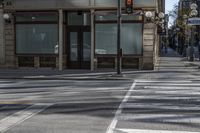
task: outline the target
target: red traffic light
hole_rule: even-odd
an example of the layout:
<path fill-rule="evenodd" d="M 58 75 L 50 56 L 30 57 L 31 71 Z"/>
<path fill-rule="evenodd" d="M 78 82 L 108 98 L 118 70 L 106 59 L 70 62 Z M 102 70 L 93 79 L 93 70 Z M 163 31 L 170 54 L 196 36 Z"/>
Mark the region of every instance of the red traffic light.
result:
<path fill-rule="evenodd" d="M 126 4 L 126 13 L 130 14 L 133 13 L 133 0 L 125 0 Z"/>
<path fill-rule="evenodd" d="M 126 0 L 126 5 L 128 5 L 132 6 L 133 4 L 133 0 Z"/>

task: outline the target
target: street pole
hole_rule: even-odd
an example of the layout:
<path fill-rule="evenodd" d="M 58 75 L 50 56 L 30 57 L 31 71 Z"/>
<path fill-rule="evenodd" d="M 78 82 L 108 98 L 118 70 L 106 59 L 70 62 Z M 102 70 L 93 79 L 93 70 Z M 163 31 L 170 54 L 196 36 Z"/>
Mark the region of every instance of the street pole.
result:
<path fill-rule="evenodd" d="M 194 61 L 194 49 L 195 37 L 193 36 L 195 36 L 194 32 L 196 32 L 196 27 L 197 26 L 193 25 L 191 27 L 191 40 L 190 38 L 191 42 L 190 55 L 190 61 Z M 192 17 L 196 17 L 198 14 L 198 12 L 197 7 L 198 9 L 197 1 L 195 0 L 193 0 L 193 2 L 190 6 L 190 7 L 192 11 L 191 10 L 191 15 Z"/>
<path fill-rule="evenodd" d="M 122 54 L 121 47 L 121 0 L 118 0 L 118 17 L 117 24 L 118 22 L 117 26 L 118 24 L 117 28 L 118 26 L 117 31 L 117 74 L 120 75 L 121 75 L 121 58 Z"/>

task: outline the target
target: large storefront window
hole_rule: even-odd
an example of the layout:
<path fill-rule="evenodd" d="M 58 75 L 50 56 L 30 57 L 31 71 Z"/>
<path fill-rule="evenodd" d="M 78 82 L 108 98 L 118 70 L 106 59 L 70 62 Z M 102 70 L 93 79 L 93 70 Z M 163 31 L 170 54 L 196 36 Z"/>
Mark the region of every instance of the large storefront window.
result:
<path fill-rule="evenodd" d="M 112 16 L 110 17 L 97 16 L 96 18 L 97 22 L 95 26 L 96 46 L 95 54 L 117 54 L 117 23 L 114 21 L 105 21 L 105 19 L 108 20 L 111 18 L 116 18 Z M 130 22 L 136 18 L 137 17 L 132 16 L 128 16 L 125 18 L 126 17 L 123 18 L 124 22 L 122 23 L 121 32 L 121 46 L 123 50 L 123 54 L 126 55 L 141 55 L 142 53 L 142 23 L 134 23 Z"/>
<path fill-rule="evenodd" d="M 52 54 L 54 53 L 54 49 L 57 42 L 57 35 L 58 37 L 57 29 L 57 25 L 53 24 L 19 24 L 17 25 L 16 26 L 16 52 L 19 54 L 29 53 L 36 54 Z"/>
<path fill-rule="evenodd" d="M 134 54 L 138 55 L 142 54 L 142 24 L 140 23 L 137 23 L 133 24 L 124 24 L 122 25 L 121 34 L 121 44 L 123 51 L 124 54 Z"/>
<path fill-rule="evenodd" d="M 95 33 L 96 39 L 96 48 L 95 53 L 98 54 L 116 54 L 117 43 L 116 43 L 117 38 L 117 34 L 116 34 L 117 29 L 116 24 L 96 24 L 95 30 L 96 28 L 96 35 Z"/>
<path fill-rule="evenodd" d="M 19 54 L 54 54 L 55 46 L 57 45 L 58 39 L 58 33 L 57 16 L 54 12 L 54 14 L 38 13 L 37 13 L 18 13 L 16 16 L 16 53 Z"/>
<path fill-rule="evenodd" d="M 116 54 L 117 52 L 117 25 L 115 24 L 96 24 L 96 54 Z M 123 51 L 124 54 L 141 54 L 142 50 L 142 24 L 122 24 L 121 33 L 121 44 Z"/>

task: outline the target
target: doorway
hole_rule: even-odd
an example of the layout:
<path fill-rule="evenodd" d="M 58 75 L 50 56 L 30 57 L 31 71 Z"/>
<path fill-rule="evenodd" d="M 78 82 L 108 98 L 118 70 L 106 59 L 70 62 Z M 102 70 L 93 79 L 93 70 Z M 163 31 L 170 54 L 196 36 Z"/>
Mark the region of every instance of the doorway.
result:
<path fill-rule="evenodd" d="M 70 26 L 67 31 L 68 45 L 67 50 L 68 56 L 67 67 L 73 69 L 90 69 L 91 51 L 91 37 L 90 26 Z"/>

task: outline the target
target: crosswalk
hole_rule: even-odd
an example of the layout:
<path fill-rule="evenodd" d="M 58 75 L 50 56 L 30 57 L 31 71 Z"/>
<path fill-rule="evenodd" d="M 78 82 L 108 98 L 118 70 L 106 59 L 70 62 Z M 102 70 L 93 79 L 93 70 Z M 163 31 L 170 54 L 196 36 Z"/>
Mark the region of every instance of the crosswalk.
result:
<path fill-rule="evenodd" d="M 119 107 L 112 122 L 109 127 L 106 133 L 199 133 L 200 131 L 200 83 L 194 83 L 189 80 L 171 81 L 167 81 L 157 80 L 153 81 L 137 80 L 134 84 L 134 88 L 132 86 Z"/>
<path fill-rule="evenodd" d="M 156 130 L 148 130 L 134 129 L 116 129 L 115 131 L 119 133 L 200 133 L 198 132 L 192 132 L 178 131 L 170 131 Z"/>
<path fill-rule="evenodd" d="M 11 128 L 16 126 L 17 125 L 18 125 L 28 119 L 41 112 L 53 104 L 35 104 L 31 106 L 30 106 L 25 109 L 15 113 L 0 120 L 0 133 L 1 133 L 5 132 Z"/>

